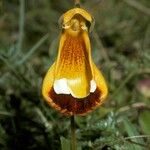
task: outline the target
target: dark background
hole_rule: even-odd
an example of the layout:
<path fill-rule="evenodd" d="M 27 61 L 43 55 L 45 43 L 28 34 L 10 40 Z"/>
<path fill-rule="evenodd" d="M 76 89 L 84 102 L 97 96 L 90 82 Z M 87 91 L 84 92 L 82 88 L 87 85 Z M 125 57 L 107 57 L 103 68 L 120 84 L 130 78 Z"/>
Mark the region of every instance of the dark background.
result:
<path fill-rule="evenodd" d="M 78 150 L 113 150 L 146 150 L 150 149 L 150 64 L 150 0 L 83 0 L 80 5 L 90 12 L 95 18 L 96 22 L 94 30 L 90 35 L 92 46 L 92 53 L 94 61 L 103 73 L 107 81 L 109 89 L 109 95 L 106 103 L 95 111 L 84 117 L 76 117 L 76 122 L 78 145 Z M 74 7 L 73 0 L 1 0 L 0 3 L 0 149 L 3 150 L 58 150 L 60 149 L 65 150 L 69 149 L 70 131 L 70 118 L 60 114 L 48 106 L 43 99 L 41 92 L 41 88 L 42 80 L 46 72 L 56 57 L 58 44 L 58 38 L 60 31 L 58 24 L 59 17 L 66 11 Z"/>

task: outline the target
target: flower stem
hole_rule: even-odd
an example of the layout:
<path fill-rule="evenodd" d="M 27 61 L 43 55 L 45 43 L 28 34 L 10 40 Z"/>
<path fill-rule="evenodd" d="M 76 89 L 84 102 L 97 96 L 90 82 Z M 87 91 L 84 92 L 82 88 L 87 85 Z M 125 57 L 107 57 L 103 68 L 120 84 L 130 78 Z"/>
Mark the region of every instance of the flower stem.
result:
<path fill-rule="evenodd" d="M 74 0 L 74 3 L 76 7 L 80 7 L 80 0 Z"/>
<path fill-rule="evenodd" d="M 80 0 L 74 0 L 75 5 L 76 4 L 79 4 L 80 2 Z"/>
<path fill-rule="evenodd" d="M 76 138 L 75 129 L 76 131 L 75 127 L 75 123 L 74 116 L 71 116 L 71 150 L 76 150 Z"/>

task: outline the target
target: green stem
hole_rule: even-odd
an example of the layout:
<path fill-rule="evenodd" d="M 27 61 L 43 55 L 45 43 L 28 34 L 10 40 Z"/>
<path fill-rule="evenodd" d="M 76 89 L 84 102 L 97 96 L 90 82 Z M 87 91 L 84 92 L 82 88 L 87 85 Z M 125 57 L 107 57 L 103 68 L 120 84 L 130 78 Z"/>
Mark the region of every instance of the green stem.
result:
<path fill-rule="evenodd" d="M 80 7 L 80 0 L 74 0 L 75 7 Z"/>
<path fill-rule="evenodd" d="M 76 4 L 79 4 L 80 2 L 80 0 L 74 0 L 75 5 Z"/>
<path fill-rule="evenodd" d="M 75 123 L 74 116 L 71 116 L 71 150 L 76 150 L 76 138 L 75 129 L 76 131 L 75 127 Z"/>

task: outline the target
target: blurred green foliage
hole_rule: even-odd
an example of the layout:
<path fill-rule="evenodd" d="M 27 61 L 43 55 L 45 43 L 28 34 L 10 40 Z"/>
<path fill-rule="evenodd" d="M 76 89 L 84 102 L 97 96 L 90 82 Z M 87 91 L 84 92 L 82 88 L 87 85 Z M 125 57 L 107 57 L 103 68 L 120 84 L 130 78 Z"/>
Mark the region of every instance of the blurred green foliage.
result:
<path fill-rule="evenodd" d="M 96 23 L 95 28 L 93 32 L 90 36 L 92 45 L 92 50 L 93 58 L 98 67 L 100 67 L 107 80 L 109 87 L 109 95 L 106 104 L 90 114 L 84 117 L 76 117 L 76 123 L 78 143 L 78 150 L 146 150 L 150 149 L 150 123 L 149 119 L 150 113 L 150 98 L 148 93 L 150 93 L 150 5 L 149 0 L 121 0 L 111 0 L 107 1 L 101 0 L 83 0 L 81 5 L 95 16 Z M 32 0 L 28 1 L 24 0 L 1 0 L 0 3 L 0 91 L 0 149 L 5 150 L 25 150 L 29 149 L 34 150 L 54 150 L 65 149 L 68 147 L 70 138 L 70 127 L 69 118 L 63 116 L 48 106 L 43 100 L 41 93 L 41 88 L 42 80 L 47 70 L 55 59 L 57 53 L 58 41 L 60 30 L 57 22 L 62 13 L 73 7 L 73 0 Z"/>

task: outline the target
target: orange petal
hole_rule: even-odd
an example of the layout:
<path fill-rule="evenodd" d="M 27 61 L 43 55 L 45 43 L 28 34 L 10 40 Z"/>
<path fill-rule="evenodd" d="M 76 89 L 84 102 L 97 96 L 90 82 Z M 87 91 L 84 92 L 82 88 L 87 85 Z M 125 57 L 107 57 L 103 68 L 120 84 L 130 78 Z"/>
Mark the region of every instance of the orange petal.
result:
<path fill-rule="evenodd" d="M 101 92 L 101 96 L 99 98 L 102 104 L 106 98 L 106 97 L 108 93 L 108 88 L 105 80 L 100 70 L 98 70 L 98 69 L 94 63 L 93 64 L 92 66 L 93 70 L 94 76 L 93 76 L 97 86 L 97 90 L 98 88 Z"/>
<path fill-rule="evenodd" d="M 48 71 L 44 79 L 43 84 L 42 92 L 44 97 L 49 104 L 54 108 L 62 113 L 62 114 L 67 115 L 84 115 L 92 111 L 92 110 L 96 108 L 103 103 L 107 95 L 107 86 L 105 82 L 104 78 L 101 73 L 97 68 L 93 62 L 92 65 L 94 75 L 93 78 L 95 80 L 97 87 L 97 88 L 94 92 L 83 98 L 76 98 L 74 97 L 70 94 L 57 94 L 54 90 L 53 85 L 54 81 L 55 63 L 54 63 Z"/>
<path fill-rule="evenodd" d="M 47 72 L 47 73 L 43 81 L 42 90 L 42 94 L 47 101 L 49 101 L 49 95 L 48 97 L 49 93 L 49 92 L 53 86 L 54 79 L 54 75 L 55 63 L 54 63 Z"/>

